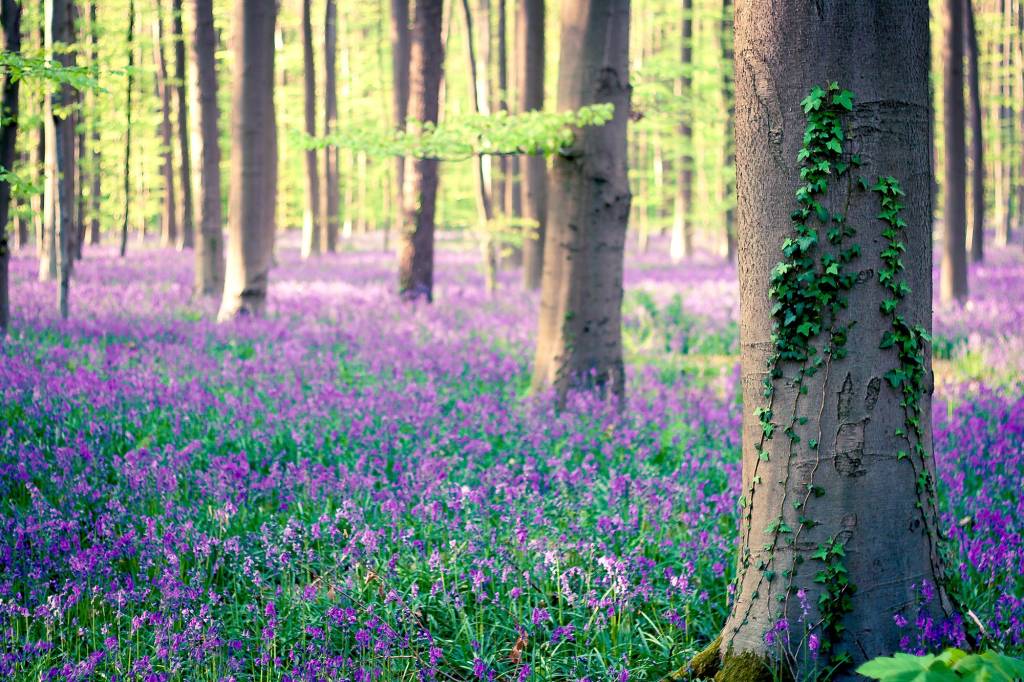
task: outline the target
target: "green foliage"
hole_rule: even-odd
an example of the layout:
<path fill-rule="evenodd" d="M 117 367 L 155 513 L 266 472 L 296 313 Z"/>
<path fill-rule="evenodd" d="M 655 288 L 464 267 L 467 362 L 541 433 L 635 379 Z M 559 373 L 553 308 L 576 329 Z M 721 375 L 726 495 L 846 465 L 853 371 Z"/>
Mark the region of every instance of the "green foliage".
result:
<path fill-rule="evenodd" d="M 991 651 L 987 651 L 980 654 L 969 654 L 960 649 L 950 648 L 938 655 L 930 654 L 918 656 L 898 652 L 893 657 L 879 657 L 863 664 L 857 669 L 857 673 L 882 682 L 953 682 L 969 680 L 977 682 L 1011 682 L 1024 678 L 1024 661 Z"/>

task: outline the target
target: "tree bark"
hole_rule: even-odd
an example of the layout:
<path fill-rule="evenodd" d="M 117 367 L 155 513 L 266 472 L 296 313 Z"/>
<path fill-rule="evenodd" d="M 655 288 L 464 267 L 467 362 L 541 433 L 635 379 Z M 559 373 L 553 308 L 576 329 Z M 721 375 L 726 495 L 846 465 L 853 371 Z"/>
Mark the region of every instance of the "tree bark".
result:
<path fill-rule="evenodd" d="M 100 148 L 100 130 L 98 116 L 98 95 L 94 91 L 91 95 L 93 105 L 90 120 L 91 181 L 90 198 L 89 244 L 97 246 L 101 242 L 100 223 L 102 180 L 101 153 Z M 94 77 L 98 78 L 98 67 L 99 63 L 98 48 L 99 34 L 98 29 L 96 0 L 90 0 L 89 11 L 90 40 L 91 52 L 90 56 L 94 71 Z"/>
<path fill-rule="evenodd" d="M 18 127 L 19 103 L 19 82 L 6 71 L 0 77 L 1 96 L 0 105 L 0 167 L 7 169 L 13 168 L 16 151 L 16 139 Z M 8 272 L 10 251 L 7 229 L 11 199 L 11 188 L 7 181 L 0 180 L 0 342 L 4 338 L 9 322 L 9 276 Z M 0 30 L 2 30 L 2 48 L 5 53 L 19 55 L 21 51 L 21 6 L 17 0 L 0 0 Z"/>
<path fill-rule="evenodd" d="M 971 257 L 974 262 L 982 262 L 984 255 L 984 233 L 985 215 L 983 140 L 979 77 L 979 51 L 972 0 L 963 0 L 963 7 L 965 39 L 965 51 L 967 58 L 968 72 L 967 76 L 969 96 L 969 123 L 971 131 L 970 157 L 971 161 L 971 219 L 970 244 Z"/>
<path fill-rule="evenodd" d="M 171 112 L 171 93 L 164 47 L 165 32 L 163 18 L 163 0 L 156 0 L 156 21 L 153 28 L 154 38 L 154 54 L 156 70 L 156 84 L 162 108 L 160 125 L 161 151 L 163 157 L 162 174 L 164 188 L 163 205 L 161 217 L 161 245 L 165 247 L 175 246 L 178 239 L 177 203 L 174 172 Z"/>
<path fill-rule="evenodd" d="M 320 196 L 318 158 L 317 151 L 312 148 L 305 150 L 306 186 L 301 255 L 305 259 L 320 253 L 320 236 L 322 228 L 320 222 Z M 311 13 L 311 0 L 303 0 L 302 9 L 302 32 L 304 69 L 305 131 L 311 138 L 316 136 L 316 74 L 314 61 Z"/>
<path fill-rule="evenodd" d="M 692 77 L 692 52 L 693 0 L 682 0 L 681 44 L 680 63 L 683 73 L 677 82 L 678 86 L 677 96 L 681 98 L 683 111 L 679 127 L 680 144 L 684 147 L 678 159 L 678 177 L 674 205 L 674 216 L 670 246 L 670 258 L 676 264 L 693 253 L 693 227 L 691 223 L 693 158 L 692 147 L 692 120 L 693 111 L 691 99 Z"/>
<path fill-rule="evenodd" d="M 196 186 L 198 235 L 196 240 L 194 289 L 197 296 L 219 296 L 223 290 L 224 274 L 223 219 L 222 215 L 219 128 L 220 111 L 217 96 L 218 87 L 215 56 L 217 41 L 212 10 L 212 0 L 191 0 L 194 30 L 190 52 L 193 65 L 191 72 L 194 79 L 190 90 L 193 98 L 192 112 L 195 119 L 191 147 L 196 156 L 198 174 Z"/>
<path fill-rule="evenodd" d="M 545 60 L 545 13 L 544 0 L 521 0 L 517 3 L 516 80 L 518 85 L 519 107 L 521 113 L 543 109 Z M 523 218 L 528 224 L 524 231 L 523 250 L 523 286 L 530 290 L 536 290 L 540 287 L 543 268 L 543 255 L 547 206 L 547 162 L 543 154 L 533 154 L 522 158 Z"/>
<path fill-rule="evenodd" d="M 321 240 L 325 252 L 335 252 L 339 225 L 339 148 L 330 144 L 324 151 L 324 176 L 323 207 L 321 221 L 324 230 Z M 338 114 L 336 56 L 337 48 L 337 9 L 335 0 L 326 0 L 325 16 L 324 60 L 325 70 L 325 134 L 330 135 L 336 131 Z"/>
<path fill-rule="evenodd" d="M 126 256 L 130 218 L 131 194 L 131 146 L 132 124 L 132 93 L 134 81 L 134 27 L 135 17 L 134 0 L 129 0 L 129 11 L 127 35 L 128 64 L 127 69 L 126 108 L 125 157 L 123 171 L 124 208 L 119 252 L 122 259 Z"/>
<path fill-rule="evenodd" d="M 398 130 L 405 130 L 406 120 L 408 115 L 410 76 L 409 68 L 411 56 L 411 36 L 409 28 L 409 0 L 391 0 L 391 27 L 393 94 L 393 108 L 394 124 Z M 404 182 L 405 160 L 399 156 L 396 160 L 395 206 L 399 208 L 396 214 L 401 214 L 404 206 Z M 385 244 L 388 240 L 389 226 L 385 226 Z"/>
<path fill-rule="evenodd" d="M 765 638 L 781 617 L 789 617 L 792 647 L 799 646 L 801 628 L 812 626 L 821 638 L 819 597 L 825 593 L 827 605 L 848 597 L 849 610 L 839 616 L 843 630 L 831 653 L 847 652 L 854 663 L 899 650 L 900 631 L 893 624 L 894 612 L 906 614 L 918 603 L 922 579 L 939 586 L 941 571 L 934 546 L 935 508 L 930 493 L 917 494 L 917 474 L 934 469 L 929 458 L 899 458 L 897 452 L 909 446 L 893 433 L 905 426 L 902 396 L 881 375 L 900 364 L 893 351 L 879 346 L 892 321 L 878 312 L 889 293 L 878 282 L 886 224 L 879 220 L 879 194 L 854 189 L 855 170 L 836 180 L 824 201 L 828 210 L 844 214 L 861 251 L 847 268 L 858 281 L 848 293 L 848 309 L 839 308 L 835 323 L 847 328 L 846 356 L 818 351 L 818 357 L 830 356 L 815 373 L 804 373 L 799 363 L 780 361 L 781 377 L 766 370 L 777 347 L 769 287 L 785 241 L 793 235 L 791 213 L 802 177 L 797 159 L 807 125 L 801 102 L 813 85 L 835 81 L 854 92 L 853 110 L 841 119 L 849 146 L 863 158 L 859 173 L 872 179 L 892 175 L 904 188 L 905 270 L 899 274 L 911 287 L 899 307 L 908 324 L 929 327 L 931 316 L 931 270 L 929 108 L 929 13 L 927 0 L 886 0 L 878 2 L 742 0 L 735 5 L 735 52 L 737 197 L 743 421 L 743 495 L 736 599 L 717 647 L 727 669 L 747 659 L 779 654 Z M 825 565 L 812 554 L 833 540 L 845 549 L 844 567 L 855 591 L 842 588 L 830 597 L 815 576 Z M 930 349 L 925 348 L 921 361 L 926 385 L 919 397 L 921 446 L 930 455 Z M 807 224 L 820 226 L 815 268 L 820 274 L 822 252 L 834 250 L 824 239 L 827 227 L 811 217 Z M 814 662 L 805 653 L 800 661 L 787 658 L 797 679 L 807 679 Z M 783 426 L 766 439 L 760 417 L 770 404 L 769 421 Z M 799 622 L 798 590 L 804 591 L 810 614 Z M 834 679 L 857 679 L 850 668 L 841 668 Z M 827 328 L 813 340 L 824 347 L 829 335 Z M 767 398 L 765 380 L 775 389 Z"/>
<path fill-rule="evenodd" d="M 726 196 L 725 225 L 728 263 L 736 262 L 736 237 L 734 200 L 735 202 L 735 180 L 729 177 L 730 171 L 735 172 L 735 132 L 734 128 L 735 110 L 735 97 L 733 81 L 733 13 L 732 0 L 723 0 L 722 13 L 721 34 L 723 62 L 723 96 L 726 106 L 725 133 L 725 192 Z"/>
<path fill-rule="evenodd" d="M 403 199 L 403 223 L 398 250 L 399 270 L 399 293 L 402 299 L 431 301 L 433 294 L 434 226 L 439 163 L 437 159 L 415 159 L 406 157 L 405 161 Z M 410 118 L 418 126 L 428 122 L 437 124 L 439 109 L 439 91 L 443 68 L 444 51 L 441 39 L 443 9 L 441 0 L 416 0 L 411 42 L 408 107 Z"/>
<path fill-rule="evenodd" d="M 232 115 L 232 144 L 227 255 L 224 291 L 218 318 L 222 321 L 248 315 L 259 316 L 264 312 L 274 241 L 277 176 L 277 136 L 274 103 L 274 54 L 275 2 L 240 2 L 235 4 L 233 51 L 238 70 L 234 81 Z"/>
<path fill-rule="evenodd" d="M 63 84 L 48 95 L 49 104 L 45 123 L 48 183 L 53 187 L 53 211 L 54 239 L 58 276 L 57 307 L 62 320 L 69 317 L 69 287 L 74 255 L 73 190 L 74 154 L 75 150 L 74 127 L 72 117 L 61 112 L 62 108 L 72 103 L 74 96 L 71 85 Z M 74 41 L 74 15 L 73 0 L 45 0 L 45 49 L 47 58 L 64 67 L 72 66 L 75 62 L 72 54 L 54 49 L 57 44 L 71 45 Z"/>
<path fill-rule="evenodd" d="M 944 230 L 940 285 L 940 297 L 942 301 L 965 301 L 968 295 L 966 244 L 966 150 L 964 130 L 965 112 L 963 91 L 964 81 L 964 21 L 962 0 L 945 0 L 945 27 L 943 48 L 944 176 L 943 190 L 944 200 L 943 222 Z"/>
<path fill-rule="evenodd" d="M 535 389 L 552 386 L 561 400 L 570 389 L 595 389 L 620 401 L 625 394 L 621 331 L 621 307 L 623 291 L 623 253 L 631 199 L 627 177 L 627 131 L 631 94 L 628 69 L 630 0 L 568 0 L 562 4 L 561 19 L 562 32 L 558 84 L 558 111 L 574 111 L 586 105 L 607 102 L 614 105 L 614 118 L 603 126 L 577 130 L 572 146 L 555 156 L 549 187 L 550 198 L 544 256 L 538 336 L 533 381 Z"/>
<path fill-rule="evenodd" d="M 1024 142 L 1024 3 L 1018 2 L 1014 3 L 1016 16 L 1016 67 L 1013 71 L 1016 75 L 1015 83 L 1016 91 L 1016 119 L 1017 140 Z M 1024 230 L 1024 152 L 1020 152 L 1018 161 L 1019 165 L 1017 175 L 1018 179 L 1016 191 L 1016 207 L 1017 211 L 1016 226 L 1018 231 Z"/>
<path fill-rule="evenodd" d="M 177 247 L 181 250 L 193 248 L 195 239 L 194 202 L 192 182 L 188 100 L 187 94 L 185 44 L 183 33 L 183 0 L 172 0 L 172 33 L 174 44 L 174 75 L 177 112 L 177 121 L 176 125 L 180 160 L 179 173 L 182 200 L 179 238 Z"/>

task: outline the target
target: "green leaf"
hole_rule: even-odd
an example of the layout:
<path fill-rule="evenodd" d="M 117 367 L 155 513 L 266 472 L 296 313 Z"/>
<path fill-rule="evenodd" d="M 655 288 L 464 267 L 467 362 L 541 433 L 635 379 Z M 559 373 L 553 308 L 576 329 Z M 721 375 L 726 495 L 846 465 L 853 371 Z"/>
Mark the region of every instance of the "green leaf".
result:
<path fill-rule="evenodd" d="M 832 99 L 833 103 L 842 107 L 848 111 L 852 111 L 853 105 L 853 93 L 848 90 L 843 90 L 840 94 L 834 95 Z"/>

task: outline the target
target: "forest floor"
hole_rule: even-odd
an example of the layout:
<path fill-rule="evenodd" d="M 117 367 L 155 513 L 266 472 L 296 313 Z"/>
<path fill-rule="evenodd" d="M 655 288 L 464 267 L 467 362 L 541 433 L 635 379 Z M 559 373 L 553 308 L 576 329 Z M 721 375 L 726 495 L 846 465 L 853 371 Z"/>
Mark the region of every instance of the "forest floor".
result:
<path fill-rule="evenodd" d="M 503 272 L 498 296 L 486 297 L 476 251 L 441 246 L 435 305 L 403 305 L 394 298 L 394 257 L 368 247 L 302 262 L 289 244 L 279 250 L 266 319 L 213 324 L 214 302 L 191 302 L 191 255 L 146 248 L 119 260 L 109 248 L 92 249 L 75 269 L 71 322 L 55 320 L 52 285 L 36 283 L 34 257 L 15 254 L 12 264 L 12 332 L 0 355 L 0 677 L 7 679 L 298 680 L 656 680 L 715 638 L 727 612 L 740 482 L 736 272 L 711 254 L 677 266 L 658 256 L 628 256 L 624 315 L 630 396 L 623 417 L 582 396 L 557 415 L 546 397 L 527 394 L 538 297 L 520 289 L 517 272 Z M 1024 256 L 994 249 L 985 265 L 972 269 L 972 303 L 935 309 L 934 443 L 953 589 L 984 625 L 989 645 L 1020 655 L 1024 644 Z M 935 649 L 958 623 L 932 623 L 911 610 L 902 626 L 906 650 Z"/>

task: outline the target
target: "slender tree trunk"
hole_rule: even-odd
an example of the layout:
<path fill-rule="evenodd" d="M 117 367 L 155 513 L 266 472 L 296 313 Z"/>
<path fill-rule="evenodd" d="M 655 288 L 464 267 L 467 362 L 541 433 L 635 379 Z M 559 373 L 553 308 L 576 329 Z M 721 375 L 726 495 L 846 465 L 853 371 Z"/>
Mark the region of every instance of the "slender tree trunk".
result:
<path fill-rule="evenodd" d="M 327 0 L 325 14 L 324 58 L 325 72 L 325 134 L 330 135 L 336 131 L 338 114 L 336 58 L 337 48 L 337 9 L 335 0 Z M 324 231 L 321 242 L 326 252 L 334 252 L 336 248 L 339 220 L 339 148 L 330 144 L 324 149 L 325 164 L 322 221 Z"/>
<path fill-rule="evenodd" d="M 1007 140 L 1007 148 L 1010 152 L 1006 162 L 1006 205 L 1003 214 L 1003 225 L 1001 230 L 1006 236 L 1007 244 L 1012 240 L 1012 224 L 1015 216 L 1016 188 L 1019 180 L 1014 163 L 1016 150 L 1018 150 L 1017 127 L 1014 120 L 1014 86 L 1017 80 L 1019 68 L 1015 65 L 1014 54 L 1015 28 L 1013 20 L 1015 0 L 1004 0 L 1003 25 L 1003 56 L 1004 69 L 1001 81 L 1002 91 L 1000 113 L 1000 128 L 1006 130 Z"/>
<path fill-rule="evenodd" d="M 134 0 L 129 0 L 129 11 L 127 35 L 128 64 L 127 69 L 126 109 L 125 156 L 123 172 L 124 209 L 120 243 L 120 257 L 124 258 L 126 254 L 130 221 L 131 191 L 131 147 L 132 125 L 132 94 L 134 82 L 134 27 L 135 17 Z"/>
<path fill-rule="evenodd" d="M 5 71 L 0 77 L 2 88 L 0 94 L 0 167 L 7 169 L 13 168 L 16 151 L 16 139 L 18 127 L 19 101 L 19 83 Z M 7 233 L 7 226 L 11 201 L 11 188 L 7 181 L 0 180 L 0 342 L 2 342 L 9 324 L 9 277 L 8 272 L 10 251 Z M 17 0 L 0 0 L 0 30 L 2 30 L 2 50 L 8 54 L 19 55 L 21 51 L 21 6 Z"/>
<path fill-rule="evenodd" d="M 403 223 L 399 246 L 399 294 L 405 300 L 433 300 L 434 222 L 438 181 L 438 159 L 415 159 L 407 157 L 405 161 L 403 199 Z M 441 39 L 443 9 L 441 0 L 416 0 L 411 42 L 410 75 L 408 110 L 411 118 L 419 126 L 426 123 L 437 123 L 439 110 L 439 91 L 443 68 L 444 51 Z"/>
<path fill-rule="evenodd" d="M 343 170 L 340 174 L 343 186 L 343 198 L 341 202 L 343 209 L 343 221 L 341 227 L 341 235 L 343 240 L 350 240 L 353 234 L 355 212 L 354 208 L 355 198 L 355 155 L 352 149 L 346 147 L 341 152 L 341 163 Z M 341 55 L 342 102 L 346 104 L 346 117 L 351 119 L 351 88 L 353 80 L 351 69 L 350 48 L 347 39 L 343 44 Z"/>
<path fill-rule="evenodd" d="M 969 121 L 971 132 L 970 158 L 971 162 L 971 216 L 970 247 L 972 261 L 981 262 L 984 256 L 984 211 L 985 207 L 983 142 L 978 60 L 979 53 L 972 0 L 963 0 L 963 8 L 965 24 L 965 50 L 968 65 Z"/>
<path fill-rule="evenodd" d="M 543 109 L 545 60 L 545 13 L 544 0 L 519 0 L 517 4 L 516 81 L 518 85 L 519 107 L 521 113 Z M 547 204 L 547 166 L 545 157 L 541 153 L 522 157 L 522 169 L 523 205 L 522 216 L 527 225 L 524 231 L 523 250 L 523 286 L 531 291 L 540 288 L 543 266 Z"/>
<path fill-rule="evenodd" d="M 391 0 L 391 42 L 392 48 L 393 106 L 394 124 L 398 130 L 405 130 L 409 101 L 411 45 L 411 36 L 409 28 L 409 0 Z M 399 156 L 396 160 L 395 175 L 395 205 L 398 209 L 396 216 L 404 210 L 404 182 L 405 160 Z M 388 240 L 390 226 L 385 227 L 385 244 Z M 405 220 L 403 215 L 397 222 Z"/>
<path fill-rule="evenodd" d="M 726 203 L 725 216 L 725 224 L 727 251 L 727 260 L 731 263 L 736 262 L 736 237 L 734 204 L 735 200 L 735 133 L 734 129 L 735 107 L 733 76 L 733 13 L 732 0 L 723 0 L 721 32 L 723 63 L 723 96 L 726 106 L 725 133 L 725 199 Z"/>
<path fill-rule="evenodd" d="M 1018 1 L 1014 3 L 1016 19 L 1016 68 L 1014 68 L 1016 93 L 1015 102 L 1015 118 L 1018 141 L 1024 144 L 1024 3 Z M 1017 211 L 1016 226 L 1018 231 L 1024 231 L 1024 150 L 1019 150 L 1016 195 L 1016 207 Z"/>
<path fill-rule="evenodd" d="M 558 111 L 574 111 L 587 105 L 603 102 L 614 104 L 614 118 L 602 127 L 578 129 L 572 146 L 556 155 L 549 186 L 550 200 L 546 235 L 537 346 L 533 379 L 535 388 L 553 386 L 562 400 L 569 389 L 594 388 L 621 401 L 625 393 L 621 332 L 621 308 L 623 289 L 623 252 L 631 199 L 627 176 L 627 124 L 630 113 L 630 90 L 628 69 L 630 0 L 564 0 L 561 13 L 561 49 L 558 86 Z"/>
<path fill-rule="evenodd" d="M 58 276 L 58 309 L 62 319 L 67 319 L 69 315 L 69 287 L 74 254 L 73 185 L 68 181 L 73 175 L 75 141 L 73 119 L 61 113 L 62 108 L 72 104 L 74 95 L 70 85 L 63 84 L 48 96 L 49 104 L 45 125 L 47 156 L 51 162 L 47 165 L 48 182 L 54 189 L 53 222 L 54 226 Z M 45 46 L 47 58 L 65 67 L 73 66 L 74 60 L 72 54 L 55 50 L 55 45 L 59 43 L 69 45 L 74 42 L 74 15 L 73 0 L 45 0 Z"/>
<path fill-rule="evenodd" d="M 92 103 L 90 121 L 91 182 L 89 220 L 89 235 L 88 240 L 91 245 L 97 245 L 101 242 L 100 229 L 101 195 L 102 189 L 102 177 L 98 97 L 97 92 L 91 92 Z M 94 77 L 98 79 L 99 63 L 98 47 L 99 35 L 96 0 L 90 0 L 89 9 L 90 42 L 91 50 L 90 58 Z"/>
<path fill-rule="evenodd" d="M 684 148 L 678 159 L 678 178 L 674 206 L 674 216 L 670 247 L 670 256 L 674 264 L 693 254 L 693 227 L 691 222 L 693 159 L 692 121 L 693 109 L 691 99 L 692 46 L 693 0 L 683 0 L 682 7 L 681 44 L 680 64 L 684 74 L 677 81 L 677 96 L 681 98 L 683 111 L 679 128 L 680 143 Z"/>
<path fill-rule="evenodd" d="M 940 285 L 940 299 L 945 302 L 955 300 L 962 302 L 966 300 L 968 292 L 966 246 L 966 150 L 964 130 L 965 120 L 963 88 L 964 34 L 963 0 L 945 0 L 945 27 L 943 50 L 944 173 L 943 193 L 944 197 L 944 238 Z"/>
<path fill-rule="evenodd" d="M 194 202 L 192 182 L 188 102 L 186 82 L 186 67 L 185 44 L 183 33 L 183 0 L 172 0 L 172 33 L 174 44 L 174 75 L 177 110 L 177 135 L 180 160 L 179 173 L 182 199 L 180 229 L 178 244 L 179 251 L 193 248 L 195 239 Z"/>
<path fill-rule="evenodd" d="M 165 37 L 163 17 L 163 0 L 157 0 L 156 6 L 157 10 L 153 31 L 156 74 L 156 84 L 162 107 L 160 127 L 161 151 L 163 159 L 162 174 L 164 189 L 163 205 L 161 217 L 161 246 L 168 247 L 176 245 L 178 238 L 177 203 L 174 172 L 171 112 L 171 92 L 163 42 Z"/>
<path fill-rule="evenodd" d="M 320 253 L 320 237 L 322 228 L 320 222 L 320 196 L 318 158 L 317 151 L 312 148 L 305 150 L 306 178 L 306 186 L 301 255 L 306 258 Z M 316 73 L 314 60 L 311 12 L 311 0 L 302 0 L 302 34 L 304 67 L 305 133 L 311 137 L 316 137 Z"/>
<path fill-rule="evenodd" d="M 220 115 L 217 94 L 218 88 L 215 56 L 217 41 L 212 10 L 212 0 L 189 0 L 193 13 L 194 34 L 191 43 L 192 75 L 194 79 L 191 89 L 193 100 L 192 112 L 195 119 L 191 147 L 196 156 L 198 175 L 196 186 L 198 235 L 196 240 L 194 289 L 197 296 L 219 296 L 223 290 L 224 274 L 223 219 L 222 215 L 219 128 Z"/>
<path fill-rule="evenodd" d="M 1003 42 L 1001 38 L 1001 19 L 1006 7 L 1006 0 L 999 0 L 996 4 L 1000 29 L 991 41 L 991 51 L 994 55 L 989 94 L 989 115 L 994 134 L 989 142 L 992 161 L 993 221 L 995 228 L 995 245 L 1004 247 L 1008 244 L 1010 235 L 1005 229 L 1006 225 L 1004 214 L 1007 202 L 1006 198 L 1011 190 L 1006 186 L 1007 168 L 1004 158 L 1004 136 L 1002 108 L 1000 100 L 1003 95 L 1002 84 L 1006 76 L 1005 72 L 1006 68 Z"/>
<path fill-rule="evenodd" d="M 892 348 L 881 348 L 884 334 L 893 330 L 893 319 L 878 312 L 891 293 L 879 283 L 887 224 L 878 219 L 880 192 L 857 190 L 855 176 L 898 178 L 904 192 L 901 237 L 907 249 L 899 277 L 911 286 L 897 310 L 909 325 L 930 325 L 931 271 L 929 109 L 929 13 L 927 0 L 889 0 L 860 3 L 826 0 L 810 7 L 801 0 L 745 0 L 736 4 L 736 145 L 743 388 L 743 494 L 736 598 L 720 639 L 714 645 L 724 660 L 723 679 L 757 679 L 757 659 L 777 658 L 799 679 L 811 679 L 841 653 L 849 654 L 852 664 L 901 649 L 894 614 L 915 617 L 923 579 L 936 586 L 942 574 L 936 552 L 932 462 L 895 433 L 907 428 L 901 395 L 882 376 L 902 364 Z M 861 251 L 845 269 L 852 279 L 847 308 L 823 306 L 817 334 L 807 340 L 820 362 L 770 361 L 777 348 L 777 324 L 769 289 L 783 256 L 783 242 L 792 238 L 794 195 L 803 178 L 798 158 L 807 124 L 801 102 L 813 86 L 834 81 L 855 91 L 852 110 L 839 119 L 849 141 L 841 158 L 849 164 L 851 148 L 863 157 L 864 167 L 841 176 L 830 174 L 826 193 L 809 192 L 827 210 L 845 215 Z M 821 224 L 812 211 L 806 222 L 819 237 L 809 252 L 815 278 L 823 275 L 822 258 L 851 244 L 831 245 L 824 236 L 834 223 Z M 908 436 L 930 455 L 930 390 L 913 394 L 919 408 L 920 437 Z M 913 358 L 924 382 L 930 381 L 930 353 L 925 349 Z M 808 633 L 823 644 L 817 661 L 807 654 Z M 841 667 L 832 680 L 859 680 L 850 667 Z M 788 617 L 789 647 L 782 634 L 767 635 Z M 827 346 L 845 334 L 844 353 L 828 352 Z M 925 607 L 931 616 L 941 615 L 934 601 Z M 766 438 L 766 423 L 780 426 Z"/>
<path fill-rule="evenodd" d="M 235 62 L 239 67 L 234 83 L 232 114 L 232 142 L 227 259 L 223 299 L 218 317 L 221 321 L 247 315 L 261 315 L 265 306 L 269 273 L 273 254 L 277 181 L 277 136 L 274 103 L 274 54 L 275 2 L 240 2 L 235 4 L 233 48 Z"/>

